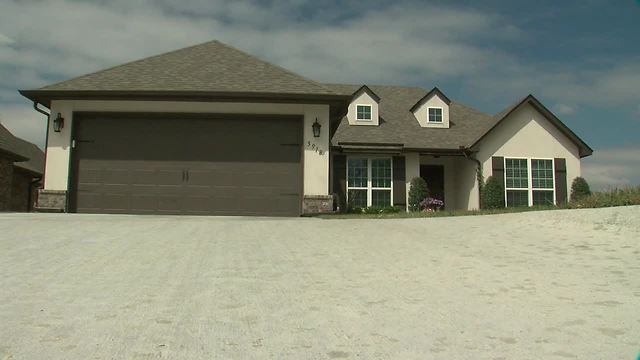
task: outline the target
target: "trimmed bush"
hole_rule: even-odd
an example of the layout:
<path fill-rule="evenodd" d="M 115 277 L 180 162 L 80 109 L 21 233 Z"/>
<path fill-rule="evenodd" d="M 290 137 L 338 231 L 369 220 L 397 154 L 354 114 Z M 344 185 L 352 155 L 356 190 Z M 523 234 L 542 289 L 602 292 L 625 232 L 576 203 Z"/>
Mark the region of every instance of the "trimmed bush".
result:
<path fill-rule="evenodd" d="M 591 195 L 590 187 L 585 179 L 581 177 L 577 177 L 572 181 L 571 192 L 571 196 L 570 198 L 572 202 L 579 201 L 584 198 Z"/>
<path fill-rule="evenodd" d="M 505 207 L 504 200 L 504 190 L 503 185 L 501 180 L 493 176 L 489 176 L 482 188 L 481 200 L 482 199 L 481 209 L 499 209 Z"/>
<path fill-rule="evenodd" d="M 408 193 L 409 210 L 413 212 L 420 211 L 421 209 L 420 203 L 428 197 L 430 193 L 426 181 L 420 177 L 416 177 L 411 180 L 410 184 L 409 195 Z"/>

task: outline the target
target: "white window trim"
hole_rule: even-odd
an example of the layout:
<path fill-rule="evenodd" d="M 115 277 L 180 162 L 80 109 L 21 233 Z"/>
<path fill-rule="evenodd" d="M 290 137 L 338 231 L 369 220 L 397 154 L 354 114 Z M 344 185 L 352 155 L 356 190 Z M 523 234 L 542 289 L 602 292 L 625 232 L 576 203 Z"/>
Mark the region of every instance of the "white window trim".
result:
<path fill-rule="evenodd" d="M 553 158 L 537 157 L 524 157 L 504 156 L 503 159 L 504 179 L 503 179 L 505 208 L 507 205 L 507 191 L 511 190 L 514 191 L 528 191 L 528 206 L 530 207 L 534 206 L 533 203 L 533 191 L 553 191 L 553 204 L 556 205 L 556 186 L 555 165 L 555 161 Z M 506 185 L 506 159 L 514 159 L 527 160 L 527 164 L 528 180 L 527 188 L 508 188 Z M 552 180 L 553 184 L 552 189 L 534 189 L 532 185 L 532 160 L 551 160 L 552 168 Z"/>
<path fill-rule="evenodd" d="M 393 194 L 394 181 L 393 180 L 393 158 L 388 156 L 363 156 L 354 155 L 350 156 L 347 156 L 346 167 L 346 202 L 348 205 L 349 199 L 349 190 L 367 190 L 367 207 L 372 206 L 372 194 L 373 190 L 381 190 L 390 191 L 390 202 L 389 206 L 392 207 L 394 203 Z M 391 186 L 387 188 L 385 187 L 372 187 L 372 159 L 389 159 L 391 164 Z M 348 179 L 349 173 L 349 158 L 367 159 L 367 187 L 350 187 Z"/>
<path fill-rule="evenodd" d="M 444 108 L 442 107 L 428 106 L 427 109 L 426 115 L 427 117 L 427 123 L 432 124 L 443 124 L 444 122 Z M 440 121 L 432 121 L 430 120 L 429 111 L 431 109 L 440 109 L 441 111 L 441 116 L 442 120 Z"/>
<path fill-rule="evenodd" d="M 356 114 L 355 115 L 356 121 L 367 122 L 372 122 L 373 120 L 373 105 L 369 104 L 356 104 L 355 106 L 355 110 Z M 371 118 L 369 119 L 362 119 L 358 118 L 358 108 L 359 106 L 368 107 L 370 110 L 370 114 Z"/>

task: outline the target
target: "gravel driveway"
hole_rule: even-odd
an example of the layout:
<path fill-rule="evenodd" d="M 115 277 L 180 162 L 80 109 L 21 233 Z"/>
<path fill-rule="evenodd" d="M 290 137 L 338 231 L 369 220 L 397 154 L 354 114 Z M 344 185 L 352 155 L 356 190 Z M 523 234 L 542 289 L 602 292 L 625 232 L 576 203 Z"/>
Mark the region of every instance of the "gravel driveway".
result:
<path fill-rule="evenodd" d="M 346 220 L 19 214 L 0 214 L 0 359 L 496 359 L 634 359 L 640 351 L 640 206 L 600 210 L 553 211 L 476 217 L 386 220 Z"/>

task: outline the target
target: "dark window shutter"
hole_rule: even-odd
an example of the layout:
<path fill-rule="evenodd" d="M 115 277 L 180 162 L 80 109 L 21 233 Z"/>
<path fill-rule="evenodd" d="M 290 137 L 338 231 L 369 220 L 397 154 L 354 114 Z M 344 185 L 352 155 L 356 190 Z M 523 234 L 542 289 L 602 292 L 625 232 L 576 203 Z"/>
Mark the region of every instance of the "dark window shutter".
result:
<path fill-rule="evenodd" d="M 492 176 L 493 176 L 499 180 L 501 184 L 505 183 L 505 174 L 504 161 L 504 157 L 492 157 Z M 504 185 L 502 187 L 505 192 Z M 504 198 L 504 193 L 503 196 Z"/>
<path fill-rule="evenodd" d="M 335 196 L 335 206 L 339 207 L 340 211 L 346 211 L 346 155 L 334 155 L 333 158 L 333 192 Z"/>
<path fill-rule="evenodd" d="M 566 159 L 562 158 L 555 158 L 554 161 L 555 183 L 556 199 L 556 205 L 566 204 L 568 198 L 567 185 Z"/>
<path fill-rule="evenodd" d="M 405 161 L 405 156 L 396 156 L 392 158 L 393 174 L 393 192 L 394 206 L 406 207 L 406 184 Z"/>

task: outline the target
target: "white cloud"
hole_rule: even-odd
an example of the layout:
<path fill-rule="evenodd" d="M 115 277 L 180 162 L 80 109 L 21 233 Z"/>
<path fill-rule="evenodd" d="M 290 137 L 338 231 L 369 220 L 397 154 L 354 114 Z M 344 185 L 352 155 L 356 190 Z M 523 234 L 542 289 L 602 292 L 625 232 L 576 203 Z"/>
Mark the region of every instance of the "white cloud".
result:
<path fill-rule="evenodd" d="M 577 110 L 573 107 L 569 105 L 565 104 L 558 104 L 555 108 L 555 109 L 558 114 L 566 115 L 570 115 L 575 113 L 576 111 Z"/>
<path fill-rule="evenodd" d="M 622 187 L 636 185 L 640 185 L 640 147 L 622 147 L 618 148 L 601 149 L 595 150 L 593 156 L 583 159 L 582 166 L 582 175 L 589 183 L 594 190 L 604 190 L 617 187 Z"/>
<path fill-rule="evenodd" d="M 0 34 L 0 46 L 5 45 L 10 45 L 14 43 L 15 41 L 7 36 L 1 33 Z"/>
<path fill-rule="evenodd" d="M 24 139 L 34 143 L 42 149 L 44 149 L 46 130 L 46 124 L 47 120 L 45 116 L 34 111 L 31 107 L 26 106 L 3 106 L 0 110 L 0 123 L 8 129 L 13 135 Z"/>

